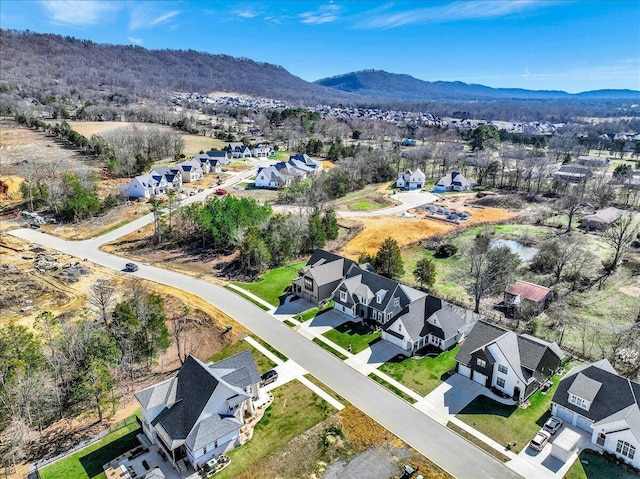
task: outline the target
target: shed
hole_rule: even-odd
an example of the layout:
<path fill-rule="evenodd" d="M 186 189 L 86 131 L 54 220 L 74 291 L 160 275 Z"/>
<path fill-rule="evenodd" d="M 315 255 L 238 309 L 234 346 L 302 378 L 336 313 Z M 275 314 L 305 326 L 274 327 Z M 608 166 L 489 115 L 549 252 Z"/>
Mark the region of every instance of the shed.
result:
<path fill-rule="evenodd" d="M 565 463 L 569 460 L 572 454 L 577 452 L 578 444 L 582 436 L 577 432 L 567 427 L 563 429 L 561 433 L 554 439 L 552 443 L 551 456 L 556 458 Z"/>

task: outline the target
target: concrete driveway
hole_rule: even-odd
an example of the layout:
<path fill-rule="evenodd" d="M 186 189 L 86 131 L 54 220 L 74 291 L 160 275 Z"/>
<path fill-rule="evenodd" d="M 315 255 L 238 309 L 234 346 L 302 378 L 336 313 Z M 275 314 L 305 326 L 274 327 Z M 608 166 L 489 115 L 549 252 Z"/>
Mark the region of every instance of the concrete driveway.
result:
<path fill-rule="evenodd" d="M 357 318 L 353 318 L 335 309 L 331 309 L 316 316 L 311 320 L 303 324 L 303 327 L 313 328 L 317 328 L 319 333 L 322 334 L 347 322 L 357 320 Z"/>
<path fill-rule="evenodd" d="M 293 316 L 301 313 L 315 307 L 315 304 L 301 298 L 294 301 L 289 301 L 282 305 L 277 307 L 273 314 L 275 316 L 283 315 L 288 316 Z"/>
<path fill-rule="evenodd" d="M 479 395 L 487 391 L 482 385 L 459 374 L 453 374 L 451 377 L 414 405 L 418 409 L 444 425 L 454 416 L 462 410 Z"/>
<path fill-rule="evenodd" d="M 400 213 L 424 204 L 435 202 L 439 197 L 429 192 L 421 191 L 402 191 L 394 195 L 390 195 L 390 198 L 401 202 L 401 205 L 376 211 L 363 212 L 353 211 L 337 211 L 335 215 L 343 217 L 373 217 L 382 216 Z"/>
<path fill-rule="evenodd" d="M 380 340 L 359 353 L 345 360 L 345 362 L 359 371 L 363 374 L 368 375 L 373 371 L 392 358 L 399 354 L 403 354 L 405 351 L 389 342 L 384 340 Z"/>

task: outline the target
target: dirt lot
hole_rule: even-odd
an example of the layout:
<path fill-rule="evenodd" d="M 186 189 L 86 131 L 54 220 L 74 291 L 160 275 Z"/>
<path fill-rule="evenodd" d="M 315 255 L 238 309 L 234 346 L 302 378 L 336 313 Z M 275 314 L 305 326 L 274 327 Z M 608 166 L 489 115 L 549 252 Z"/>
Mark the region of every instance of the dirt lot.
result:
<path fill-rule="evenodd" d="M 363 252 L 374 254 L 385 239 L 390 236 L 396 240 L 401 248 L 415 244 L 426 238 L 446 233 L 481 223 L 493 223 L 514 219 L 519 213 L 496 208 L 486 208 L 474 207 L 470 202 L 476 194 L 444 196 L 437 204 L 458 211 L 463 211 L 472 215 L 468 221 L 458 224 L 427 218 L 424 211 L 409 210 L 409 214 L 416 214 L 418 218 L 408 218 L 397 215 L 393 216 L 364 218 L 358 219 L 355 223 L 361 223 L 363 228 L 359 233 L 342 248 L 340 252 L 351 258 L 356 259 Z"/>

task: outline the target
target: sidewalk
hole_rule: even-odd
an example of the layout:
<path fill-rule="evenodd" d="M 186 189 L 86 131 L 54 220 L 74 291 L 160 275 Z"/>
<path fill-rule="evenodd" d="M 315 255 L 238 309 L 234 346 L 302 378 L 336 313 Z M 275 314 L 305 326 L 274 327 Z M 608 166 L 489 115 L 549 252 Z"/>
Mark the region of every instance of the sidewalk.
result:
<path fill-rule="evenodd" d="M 255 302 L 260 304 L 267 308 L 266 312 L 272 315 L 277 308 L 265 301 L 261 298 L 246 290 L 229 282 L 228 287 L 230 289 L 242 293 L 242 295 L 246 296 L 250 298 Z"/>

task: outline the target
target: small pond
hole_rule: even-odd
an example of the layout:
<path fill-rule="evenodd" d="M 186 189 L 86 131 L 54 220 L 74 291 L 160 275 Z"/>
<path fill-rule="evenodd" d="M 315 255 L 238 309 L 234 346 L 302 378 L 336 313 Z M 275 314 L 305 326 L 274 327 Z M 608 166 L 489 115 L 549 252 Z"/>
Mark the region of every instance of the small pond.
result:
<path fill-rule="evenodd" d="M 527 262 L 532 260 L 539 251 L 539 249 L 531 247 L 527 247 L 516 241 L 512 240 L 497 239 L 490 242 L 490 248 L 496 248 L 506 246 L 523 261 Z"/>

